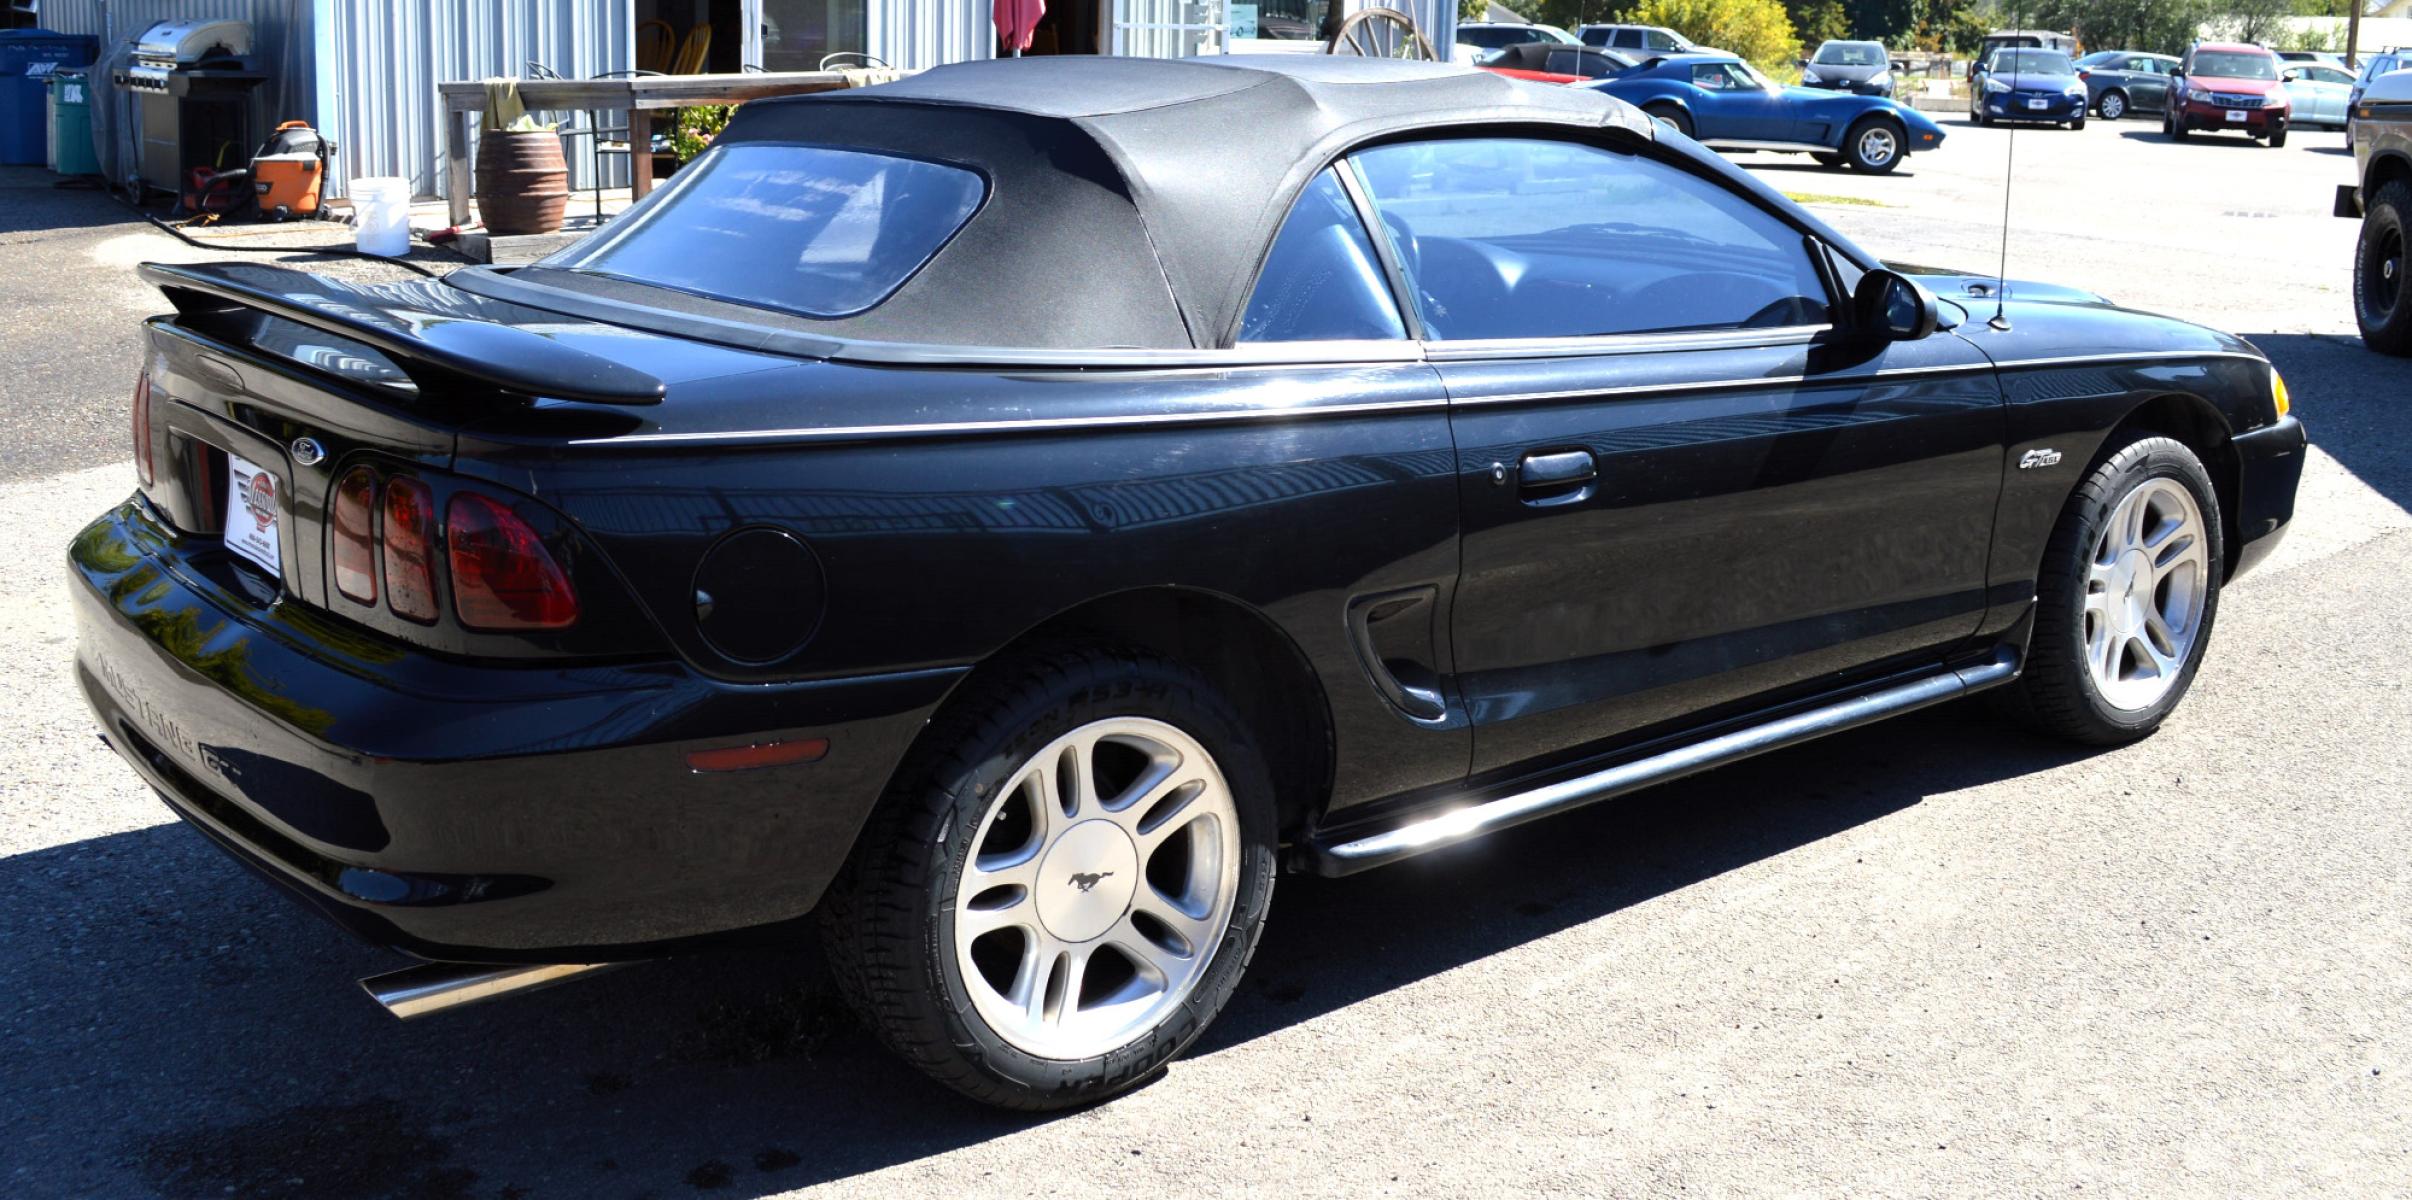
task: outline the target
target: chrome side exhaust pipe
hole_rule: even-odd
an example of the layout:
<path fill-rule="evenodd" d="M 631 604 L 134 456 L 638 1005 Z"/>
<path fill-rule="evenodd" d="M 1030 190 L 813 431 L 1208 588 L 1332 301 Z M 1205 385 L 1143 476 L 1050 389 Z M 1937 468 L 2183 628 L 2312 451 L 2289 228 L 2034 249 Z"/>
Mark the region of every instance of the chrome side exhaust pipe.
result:
<path fill-rule="evenodd" d="M 623 965 L 619 963 L 583 964 L 554 964 L 522 966 L 431 962 L 360 979 L 361 986 L 379 1004 L 399 1018 L 409 1020 L 507 995 L 537 989 Z"/>

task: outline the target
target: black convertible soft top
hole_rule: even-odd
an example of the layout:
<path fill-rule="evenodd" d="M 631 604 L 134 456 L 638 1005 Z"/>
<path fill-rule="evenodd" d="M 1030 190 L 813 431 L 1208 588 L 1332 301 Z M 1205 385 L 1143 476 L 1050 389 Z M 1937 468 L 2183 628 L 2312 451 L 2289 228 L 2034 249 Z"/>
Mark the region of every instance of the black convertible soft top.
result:
<path fill-rule="evenodd" d="M 1594 91 L 1530 83 L 1450 65 L 1314 55 L 1265 55 L 1166 60 L 1111 57 L 1057 57 L 983 61 L 943 67 L 879 87 L 749 103 L 720 137 L 726 141 L 790 142 L 863 148 L 963 165 L 987 177 L 989 196 L 959 234 L 886 302 L 853 317 L 799 322 L 837 338 L 966 346 L 1050 348 L 1189 348 L 1228 345 L 1265 251 L 1294 198 L 1314 173 L 1356 145 L 1420 131 L 1523 125 L 1609 130 L 1647 140 L 1653 127 L 1637 110 Z"/>

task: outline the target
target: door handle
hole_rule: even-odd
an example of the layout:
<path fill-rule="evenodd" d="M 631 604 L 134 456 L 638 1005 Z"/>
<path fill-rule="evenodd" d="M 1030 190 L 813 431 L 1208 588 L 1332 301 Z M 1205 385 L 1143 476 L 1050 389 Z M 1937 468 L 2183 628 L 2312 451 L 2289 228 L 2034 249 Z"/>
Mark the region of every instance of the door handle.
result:
<path fill-rule="evenodd" d="M 1590 481 L 1596 478 L 1596 464 L 1589 451 L 1575 450 L 1554 453 L 1527 455 L 1521 462 L 1519 474 L 1520 485 L 1527 490 L 1553 489 Z"/>
<path fill-rule="evenodd" d="M 1522 503 L 1534 506 L 1550 506 L 1580 502 L 1592 496 L 1598 468 L 1593 457 L 1586 449 L 1541 454 L 1529 454 L 1520 461 L 1518 479 Z"/>

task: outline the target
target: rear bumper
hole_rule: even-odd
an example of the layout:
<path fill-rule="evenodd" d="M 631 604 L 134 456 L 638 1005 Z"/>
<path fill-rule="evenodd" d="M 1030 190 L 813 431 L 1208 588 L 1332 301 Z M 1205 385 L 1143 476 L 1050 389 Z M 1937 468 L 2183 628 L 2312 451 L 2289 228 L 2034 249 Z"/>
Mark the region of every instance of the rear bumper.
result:
<path fill-rule="evenodd" d="M 108 513 L 80 533 L 68 555 L 78 632 L 77 677 L 107 740 L 178 813 L 237 857 L 366 940 L 432 959 L 504 962 L 607 961 L 777 925 L 808 913 L 842 862 L 893 768 L 960 669 L 772 686 L 733 686 L 700 677 L 676 662 L 482 665 L 415 652 L 293 604 L 262 605 L 218 586 L 139 499 Z M 817 762 L 739 772 L 698 774 L 685 764 L 691 750 L 825 737 L 829 751 Z"/>
<path fill-rule="evenodd" d="M 2307 430 L 2291 415 L 2261 429 L 2235 436 L 2233 444 L 2238 456 L 2239 475 L 2235 529 L 2239 545 L 2231 580 L 2256 565 L 2278 546 L 2293 515 L 2297 490 L 2306 459 Z"/>

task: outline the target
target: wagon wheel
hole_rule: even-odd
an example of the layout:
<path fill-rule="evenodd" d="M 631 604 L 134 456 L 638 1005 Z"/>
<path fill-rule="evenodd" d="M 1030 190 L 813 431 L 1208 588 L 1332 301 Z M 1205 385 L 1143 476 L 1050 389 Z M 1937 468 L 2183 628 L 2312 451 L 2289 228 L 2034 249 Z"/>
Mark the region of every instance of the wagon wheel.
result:
<path fill-rule="evenodd" d="M 1367 8 L 1350 15 L 1337 29 L 1326 47 L 1326 54 L 1408 60 L 1437 61 L 1437 55 L 1431 43 L 1404 13 L 1389 8 Z"/>

